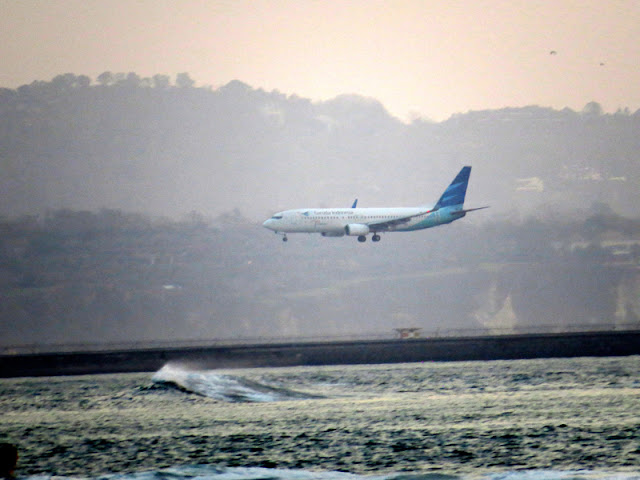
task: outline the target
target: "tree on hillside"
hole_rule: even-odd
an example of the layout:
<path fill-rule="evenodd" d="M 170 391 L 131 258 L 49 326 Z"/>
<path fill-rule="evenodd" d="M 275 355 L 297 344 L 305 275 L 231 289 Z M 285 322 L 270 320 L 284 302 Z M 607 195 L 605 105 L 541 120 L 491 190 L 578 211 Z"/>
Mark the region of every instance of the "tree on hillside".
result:
<path fill-rule="evenodd" d="M 114 80 L 114 77 L 112 73 L 108 71 L 105 71 L 97 77 L 97 80 L 100 85 L 107 86 L 112 84 Z"/>
<path fill-rule="evenodd" d="M 195 85 L 195 81 L 192 79 L 188 73 L 184 72 L 185 73 L 181 73 L 177 74 L 176 79 L 176 85 L 181 88 L 191 88 Z"/>
<path fill-rule="evenodd" d="M 126 77 L 122 83 L 124 85 L 127 87 L 132 88 L 136 88 L 140 86 L 141 84 L 141 80 L 140 76 L 133 72 L 129 72 Z"/>
<path fill-rule="evenodd" d="M 170 85 L 170 77 L 167 75 L 157 74 L 152 77 L 154 87 L 160 89 L 165 89 L 169 87 Z"/>
<path fill-rule="evenodd" d="M 593 101 L 586 104 L 582 111 L 583 114 L 588 115 L 599 116 L 603 114 L 603 110 L 602 106 L 598 103 L 594 101 Z"/>

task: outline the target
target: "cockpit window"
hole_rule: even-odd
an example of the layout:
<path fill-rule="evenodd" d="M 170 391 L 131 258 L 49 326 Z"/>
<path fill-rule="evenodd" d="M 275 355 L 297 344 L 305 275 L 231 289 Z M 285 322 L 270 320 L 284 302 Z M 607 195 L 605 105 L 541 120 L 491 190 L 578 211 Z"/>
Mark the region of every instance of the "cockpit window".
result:
<path fill-rule="evenodd" d="M 272 219 L 274 219 L 278 220 L 283 218 L 283 215 L 279 214 L 277 214 L 272 216 Z"/>

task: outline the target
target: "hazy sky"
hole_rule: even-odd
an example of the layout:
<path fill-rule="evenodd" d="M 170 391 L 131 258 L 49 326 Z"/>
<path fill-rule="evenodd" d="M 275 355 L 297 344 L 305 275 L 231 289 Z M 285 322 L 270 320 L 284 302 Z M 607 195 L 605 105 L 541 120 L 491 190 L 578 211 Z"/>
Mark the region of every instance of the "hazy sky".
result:
<path fill-rule="evenodd" d="M 364 0 L 245 0 L 227 1 L 149 0 L 0 0 L 0 86 L 13 88 L 37 80 L 48 80 L 61 73 L 85 74 L 94 79 L 102 72 L 136 72 L 142 76 L 189 72 L 199 85 L 220 86 L 236 78 L 256 87 L 316 99 L 328 99 L 342 93 L 357 93 L 379 99 L 391 113 L 405 120 L 415 113 L 436 120 L 446 119 L 453 113 L 531 104 L 580 110 L 588 101 L 598 101 L 607 112 L 628 106 L 633 112 L 640 107 L 640 0 L 493 0 L 406 0 L 386 1 Z"/>

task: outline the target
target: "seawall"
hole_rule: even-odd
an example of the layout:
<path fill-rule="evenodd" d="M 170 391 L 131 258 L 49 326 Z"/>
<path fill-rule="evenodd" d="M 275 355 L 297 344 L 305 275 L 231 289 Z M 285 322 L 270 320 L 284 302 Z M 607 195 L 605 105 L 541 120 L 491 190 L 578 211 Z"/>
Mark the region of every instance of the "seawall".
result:
<path fill-rule="evenodd" d="M 156 371 L 169 362 L 178 362 L 208 369 L 220 368 L 269 367 L 308 365 L 367 364 L 437 361 L 463 361 L 591 356 L 624 356 L 640 354 L 640 329 L 629 331 L 507 335 L 499 336 L 389 340 L 272 344 L 142 349 L 92 352 L 23 354 L 0 356 L 0 377 L 47 376 Z"/>

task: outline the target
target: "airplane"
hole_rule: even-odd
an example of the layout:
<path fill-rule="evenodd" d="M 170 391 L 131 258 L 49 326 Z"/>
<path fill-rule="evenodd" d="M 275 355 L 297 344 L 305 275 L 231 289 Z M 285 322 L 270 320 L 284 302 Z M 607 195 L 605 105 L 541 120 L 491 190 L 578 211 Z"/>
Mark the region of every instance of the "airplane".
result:
<path fill-rule="evenodd" d="M 469 212 L 483 209 L 489 207 L 481 207 L 469 209 L 463 209 L 464 201 L 471 170 L 471 166 L 464 166 L 444 192 L 434 206 L 403 207 L 397 208 L 357 208 L 357 198 L 351 208 L 308 208 L 288 210 L 277 213 L 263 223 L 264 227 L 282 235 L 285 242 L 288 240 L 287 233 L 319 233 L 325 237 L 356 236 L 359 242 L 365 242 L 369 233 L 373 233 L 371 240 L 377 243 L 381 238 L 379 233 L 415 231 L 450 223 L 463 217 Z"/>

